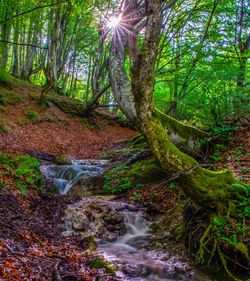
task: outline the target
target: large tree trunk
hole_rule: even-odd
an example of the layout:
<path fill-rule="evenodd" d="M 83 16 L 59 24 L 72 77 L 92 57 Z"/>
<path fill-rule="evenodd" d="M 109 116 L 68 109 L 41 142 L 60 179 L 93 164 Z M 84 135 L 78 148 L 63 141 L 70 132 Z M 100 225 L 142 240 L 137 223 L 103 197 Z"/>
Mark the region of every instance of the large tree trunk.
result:
<path fill-rule="evenodd" d="M 125 57 L 126 59 L 125 49 L 128 43 L 128 35 L 122 30 L 118 28 L 113 37 L 109 63 L 110 79 L 112 86 L 113 94 L 117 104 L 122 111 L 127 117 L 131 122 L 135 124 L 138 116 L 137 115 L 135 103 L 134 98 L 132 91 L 131 82 L 125 69 Z M 178 147 L 182 147 L 187 151 L 192 150 L 192 152 L 199 150 L 199 146 L 197 144 L 197 140 L 201 139 L 208 136 L 208 134 L 201 130 L 192 126 L 184 124 L 169 116 L 157 109 L 155 109 L 155 113 L 164 126 L 168 131 L 170 138 Z M 126 21 L 126 27 L 128 24 L 127 19 Z M 136 53 L 136 51 L 132 53 Z"/>
<path fill-rule="evenodd" d="M 162 4 L 162 0 L 154 0 L 149 3 L 149 8 L 152 14 L 148 19 L 144 41 L 141 49 L 138 54 L 131 72 L 132 76 L 131 78 L 132 88 L 128 82 L 126 74 L 122 65 L 124 65 L 124 50 L 120 50 L 120 45 L 115 45 L 113 39 L 113 45 L 111 57 L 111 80 L 113 91 L 117 98 L 117 93 L 121 91 L 119 87 L 126 90 L 123 97 L 124 102 L 122 103 L 126 108 L 130 104 L 135 110 L 129 110 L 128 117 L 131 117 L 131 111 L 138 129 L 144 136 L 147 140 L 156 159 L 162 168 L 170 175 L 181 173 L 183 182 L 182 188 L 187 195 L 200 206 L 208 208 L 220 213 L 224 213 L 227 209 L 227 201 L 230 197 L 232 188 L 231 185 L 235 180 L 231 172 L 227 170 L 219 172 L 215 172 L 201 168 L 197 161 L 180 151 L 171 141 L 168 133 L 172 131 L 167 128 L 160 122 L 154 107 L 153 97 L 154 81 L 153 76 L 160 34 L 161 23 L 160 8 Z M 133 94 L 133 99 L 131 99 L 131 89 Z M 124 101 L 127 96 L 128 100 Z M 123 47 L 126 45 L 124 41 Z"/>
<path fill-rule="evenodd" d="M 228 268 L 226 257 L 229 253 L 235 254 L 235 264 L 241 265 L 241 259 L 244 255 L 244 264 L 249 264 L 249 238 L 247 241 L 245 233 L 249 232 L 249 227 L 246 226 L 245 220 L 247 215 L 243 215 L 248 205 L 250 190 L 245 186 L 237 182 L 231 171 L 227 170 L 216 172 L 202 168 L 198 162 L 178 149 L 170 139 L 170 135 L 173 130 L 168 122 L 169 116 L 164 116 L 167 120 L 168 126 L 164 126 L 164 122 L 160 122 L 158 113 L 154 106 L 153 94 L 154 86 L 154 67 L 157 55 L 162 20 L 160 11 L 161 11 L 162 0 L 145 1 L 146 10 L 148 9 L 146 25 L 142 47 L 137 49 L 134 56 L 132 65 L 130 63 L 131 73 L 131 84 L 128 82 L 127 75 L 124 69 L 126 40 L 122 38 L 115 44 L 115 38 L 114 36 L 111 53 L 110 70 L 112 88 L 116 98 L 124 98 L 117 101 L 125 108 L 124 113 L 128 112 L 128 117 L 131 118 L 131 111 L 127 105 L 134 106 L 132 116 L 138 129 L 145 137 L 156 159 L 159 164 L 169 176 L 175 178 L 179 176 L 179 180 L 182 188 L 186 195 L 202 209 L 205 213 L 202 224 L 200 220 L 195 227 L 195 232 L 198 228 L 200 233 L 196 232 L 195 239 L 199 239 L 198 248 L 195 249 L 198 262 L 204 263 L 205 261 L 209 264 L 214 256 L 218 257 L 222 266 L 229 275 L 235 279 Z M 236 244 L 230 244 L 231 249 L 228 251 L 228 243 L 233 235 L 240 238 Z M 191 231 L 188 238 L 193 239 L 193 232 Z M 179 127 L 178 132 L 185 129 Z M 243 236 L 241 229 L 245 229 Z M 130 91 L 133 95 L 131 100 Z M 248 269 L 247 265 L 242 268 Z M 128 102 L 124 99 L 128 97 Z M 204 231 L 204 225 L 207 226 Z M 235 225 L 239 225 L 238 229 Z"/>

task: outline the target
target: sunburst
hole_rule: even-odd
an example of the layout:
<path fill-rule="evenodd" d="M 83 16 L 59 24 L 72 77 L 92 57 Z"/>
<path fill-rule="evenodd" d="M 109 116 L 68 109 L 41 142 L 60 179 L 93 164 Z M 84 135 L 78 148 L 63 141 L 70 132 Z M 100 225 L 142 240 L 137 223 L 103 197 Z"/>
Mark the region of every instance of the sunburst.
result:
<path fill-rule="evenodd" d="M 114 16 L 110 17 L 110 18 L 107 23 L 107 27 L 110 29 L 115 29 L 120 25 L 121 19 L 121 15 L 117 16 Z"/>

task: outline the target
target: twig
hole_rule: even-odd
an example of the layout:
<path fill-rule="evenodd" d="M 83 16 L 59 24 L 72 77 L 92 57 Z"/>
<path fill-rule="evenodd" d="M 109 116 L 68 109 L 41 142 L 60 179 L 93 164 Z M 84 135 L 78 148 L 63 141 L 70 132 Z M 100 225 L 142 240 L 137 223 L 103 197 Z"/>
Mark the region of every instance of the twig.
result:
<path fill-rule="evenodd" d="M 196 165 L 188 169 L 182 170 L 176 173 L 170 177 L 163 181 L 154 187 L 158 187 L 160 186 L 168 183 L 178 178 L 183 175 L 191 174 L 196 168 L 203 167 L 210 167 L 213 165 L 209 164 L 200 164 Z"/>
<path fill-rule="evenodd" d="M 56 280 L 60 281 L 64 281 L 63 280 L 60 275 L 60 274 L 58 267 L 60 262 L 60 259 L 58 259 L 56 263 L 54 269 L 55 267 Z"/>
<path fill-rule="evenodd" d="M 8 228 L 13 230 L 14 229 L 16 228 L 5 223 L 0 221 L 0 225 L 2 225 Z"/>
<path fill-rule="evenodd" d="M 10 17 L 5 19 L 5 20 L 0 21 L 0 25 L 1 24 L 8 21 L 20 16 L 30 13 L 36 10 L 45 8 L 54 6 L 59 5 L 68 1 L 69 0 L 66 0 L 56 3 L 44 5 L 35 7 L 29 10 L 22 12 L 18 14 L 16 14 Z"/>

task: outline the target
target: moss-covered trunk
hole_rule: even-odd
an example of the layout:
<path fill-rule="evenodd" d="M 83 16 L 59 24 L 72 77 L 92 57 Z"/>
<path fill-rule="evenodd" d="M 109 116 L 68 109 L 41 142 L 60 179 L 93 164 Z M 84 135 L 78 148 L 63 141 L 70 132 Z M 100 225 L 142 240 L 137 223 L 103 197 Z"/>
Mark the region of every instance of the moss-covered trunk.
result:
<path fill-rule="evenodd" d="M 171 126 L 164 126 L 158 111 L 154 107 L 153 95 L 154 85 L 154 67 L 156 59 L 162 21 L 161 16 L 161 12 L 162 0 L 152 0 L 150 1 L 145 1 L 147 18 L 146 26 L 143 43 L 141 49 L 137 50 L 134 62 L 131 66 L 131 87 L 133 95 L 136 114 L 134 118 L 138 129 L 145 137 L 157 161 L 169 176 L 180 175 L 181 186 L 186 195 L 206 212 L 206 218 L 204 224 L 208 226 L 206 230 L 199 235 L 200 241 L 199 249 L 197 251 L 197 258 L 198 262 L 205 262 L 205 251 L 209 257 L 207 261 L 209 264 L 214 256 L 219 258 L 224 269 L 232 276 L 228 268 L 226 257 L 228 255 L 227 248 L 232 249 L 229 253 L 236 253 L 234 264 L 237 268 L 241 261 L 237 256 L 244 256 L 245 264 L 239 266 L 249 271 L 246 265 L 250 263 L 247 244 L 249 243 L 249 228 L 246 224 L 246 219 L 249 215 L 250 193 L 250 189 L 240 184 L 235 184 L 236 180 L 231 171 L 227 170 L 216 172 L 202 168 L 196 160 L 179 150 L 176 146 L 170 139 L 171 130 Z M 113 49 L 112 58 L 116 61 L 112 63 L 113 69 L 110 75 L 115 79 L 111 80 L 112 88 L 116 91 L 122 92 L 123 86 L 126 80 L 123 75 L 112 75 L 116 68 L 124 69 L 124 59 L 116 59 L 116 55 L 120 58 L 118 53 Z M 123 49 L 122 57 L 126 56 Z M 184 130 L 178 126 L 178 131 Z M 124 97 L 128 96 L 126 91 Z M 121 46 L 114 46 L 119 49 Z M 170 1 L 171 4 L 176 1 Z"/>
<path fill-rule="evenodd" d="M 207 207 L 216 208 L 218 212 L 226 212 L 227 200 L 229 198 L 231 190 L 231 185 L 235 180 L 231 172 L 227 171 L 215 172 L 204 169 L 199 166 L 197 161 L 182 152 L 171 142 L 166 130 L 158 119 L 154 108 L 153 95 L 154 82 L 153 77 L 154 65 L 157 55 L 158 44 L 160 36 L 161 19 L 160 10 L 162 1 L 158 0 L 151 1 L 150 8 L 152 14 L 148 21 L 144 41 L 136 62 L 132 71 L 132 91 L 134 95 L 137 114 L 137 127 L 146 138 L 160 166 L 170 175 L 178 173 L 182 173 L 182 187 L 185 193 L 194 201 L 199 205 L 203 207 Z"/>

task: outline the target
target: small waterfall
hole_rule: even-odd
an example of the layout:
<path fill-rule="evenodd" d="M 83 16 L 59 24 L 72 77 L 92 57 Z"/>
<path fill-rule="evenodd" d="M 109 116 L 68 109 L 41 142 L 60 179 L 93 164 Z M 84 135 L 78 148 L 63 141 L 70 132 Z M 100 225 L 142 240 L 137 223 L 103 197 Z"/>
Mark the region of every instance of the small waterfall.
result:
<path fill-rule="evenodd" d="M 119 207 L 120 202 L 106 202 L 106 204 L 112 204 L 114 209 L 123 215 L 125 225 L 127 230 L 125 234 L 119 237 L 113 242 L 105 242 L 99 245 L 99 250 L 104 256 L 108 260 L 118 268 L 118 277 L 121 277 L 125 281 L 160 281 L 193 280 L 191 275 L 183 272 L 187 270 L 189 266 L 185 261 L 180 261 L 178 255 L 170 257 L 164 253 L 148 249 L 150 243 L 150 239 L 154 239 L 150 233 L 150 222 L 146 220 L 142 212 L 137 210 L 134 206 L 126 204 L 121 207 Z"/>
<path fill-rule="evenodd" d="M 154 250 L 151 242 L 155 239 L 150 232 L 150 223 L 145 217 L 143 213 L 135 205 L 115 201 L 113 196 L 91 196 L 83 199 L 74 204 L 69 206 L 63 219 L 64 223 L 61 227 L 63 231 L 61 235 L 70 235 L 73 233 L 81 233 L 84 235 L 94 235 L 99 244 L 98 251 L 111 263 L 117 267 L 117 277 L 124 281 L 168 281 L 193 280 L 189 265 L 186 261 L 182 261 L 177 254 L 171 254 L 166 250 L 161 252 Z M 103 172 L 107 161 L 99 160 L 75 160 L 69 165 L 43 165 L 40 169 L 47 179 L 53 182 L 61 194 L 67 194 L 71 187 L 80 180 L 99 175 Z"/>
<path fill-rule="evenodd" d="M 82 179 L 96 176 L 102 173 L 107 162 L 108 161 L 102 160 L 72 160 L 72 163 L 69 165 L 58 165 L 54 164 L 50 165 L 41 165 L 40 169 L 47 179 L 53 182 L 53 183 L 57 188 L 59 193 L 63 195 L 67 194 L 71 187 L 75 185 L 78 181 Z"/>

